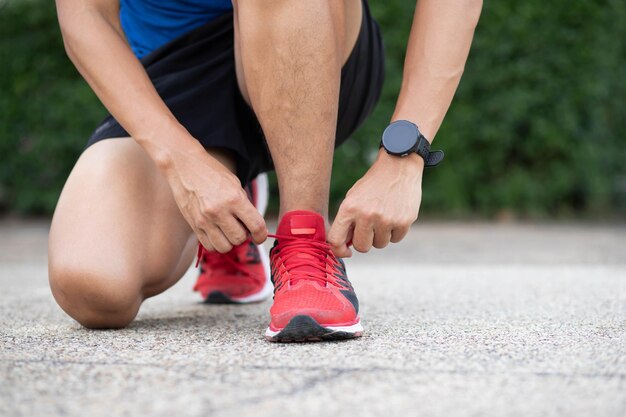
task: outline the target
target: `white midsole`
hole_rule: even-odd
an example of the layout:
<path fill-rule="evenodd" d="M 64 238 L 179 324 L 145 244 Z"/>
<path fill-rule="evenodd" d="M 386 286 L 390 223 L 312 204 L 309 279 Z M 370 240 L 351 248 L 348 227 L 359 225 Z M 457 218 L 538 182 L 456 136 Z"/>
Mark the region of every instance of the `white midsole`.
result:
<path fill-rule="evenodd" d="M 325 329 L 333 331 L 339 331 L 349 333 L 354 333 L 363 332 L 363 328 L 359 320 L 358 322 L 352 325 L 348 326 L 321 326 Z M 269 337 L 273 337 L 279 334 L 282 330 L 273 331 L 268 327 L 265 332 L 265 336 Z"/>

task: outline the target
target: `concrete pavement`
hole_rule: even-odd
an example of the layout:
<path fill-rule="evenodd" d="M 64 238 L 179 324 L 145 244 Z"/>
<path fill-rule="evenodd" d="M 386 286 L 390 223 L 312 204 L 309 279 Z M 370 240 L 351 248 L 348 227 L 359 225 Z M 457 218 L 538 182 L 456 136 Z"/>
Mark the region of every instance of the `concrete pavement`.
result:
<path fill-rule="evenodd" d="M 626 416 L 626 225 L 505 225 L 454 223 L 419 223 L 401 245 L 348 260 L 348 270 L 361 301 L 365 336 L 358 340 L 322 344 L 282 345 L 268 343 L 261 337 L 268 320 L 269 302 L 247 306 L 208 306 L 200 304 L 191 289 L 197 272 L 191 271 L 171 290 L 146 302 L 135 322 L 127 329 L 116 331 L 86 331 L 62 313 L 55 304 L 47 286 L 46 259 L 47 222 L 0 221 L 0 416 L 380 416 Z"/>

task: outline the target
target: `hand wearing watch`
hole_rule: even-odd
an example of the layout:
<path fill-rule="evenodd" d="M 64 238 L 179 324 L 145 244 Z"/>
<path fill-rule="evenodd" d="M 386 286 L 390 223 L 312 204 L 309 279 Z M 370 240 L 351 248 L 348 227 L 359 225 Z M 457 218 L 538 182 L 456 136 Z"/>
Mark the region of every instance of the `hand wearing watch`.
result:
<path fill-rule="evenodd" d="M 421 133 L 415 124 L 406 120 L 399 120 L 392 123 L 384 130 L 380 146 L 383 147 L 388 154 L 394 155 L 402 157 L 414 152 L 421 156 L 424 160 L 426 168 L 438 165 L 444 159 L 444 152 L 440 150 L 431 151 L 429 142 Z"/>

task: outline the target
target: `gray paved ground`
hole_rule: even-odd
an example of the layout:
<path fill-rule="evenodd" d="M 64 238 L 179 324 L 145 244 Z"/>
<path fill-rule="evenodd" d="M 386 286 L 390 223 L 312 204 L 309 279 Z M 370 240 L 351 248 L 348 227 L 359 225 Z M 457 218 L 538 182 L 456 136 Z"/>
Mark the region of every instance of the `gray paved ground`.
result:
<path fill-rule="evenodd" d="M 46 284 L 45 247 L 47 224 L 0 222 L 0 416 L 121 416 L 125 415 L 190 416 L 398 416 L 626 416 L 626 226 L 422 224 L 416 227 L 405 242 L 385 252 L 356 258 L 347 264 L 361 301 L 366 335 L 360 340 L 329 344 L 277 345 L 265 342 L 261 335 L 267 323 L 269 303 L 240 307 L 212 307 L 198 304 L 191 290 L 195 272 L 190 272 L 174 289 L 145 303 L 136 322 L 122 331 L 89 331 L 81 328 L 57 309 Z"/>

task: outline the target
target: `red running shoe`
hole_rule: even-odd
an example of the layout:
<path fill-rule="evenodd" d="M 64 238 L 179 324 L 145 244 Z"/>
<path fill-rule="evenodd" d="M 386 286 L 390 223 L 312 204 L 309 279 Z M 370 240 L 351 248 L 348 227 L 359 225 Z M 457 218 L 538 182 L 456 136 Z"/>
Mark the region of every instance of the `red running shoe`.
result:
<path fill-rule="evenodd" d="M 358 314 L 358 301 L 352 286 L 347 277 L 345 265 L 341 259 L 336 258 L 326 240 L 324 218 L 316 213 L 307 211 L 293 211 L 285 214 L 278 227 L 275 244 L 270 253 L 270 261 L 272 268 L 272 280 L 274 284 L 274 303 L 270 310 L 271 322 L 265 333 L 267 339 L 274 342 L 297 342 L 344 339 L 362 336 L 363 331 Z"/>
<path fill-rule="evenodd" d="M 272 294 L 273 287 L 270 278 L 269 259 L 263 247 L 255 244 L 249 238 L 246 242 L 233 248 L 230 252 L 224 254 L 214 251 L 207 251 L 200 243 L 198 250 L 198 264 L 200 264 L 200 274 L 193 289 L 200 293 L 205 303 L 214 304 L 239 303 L 250 303 L 264 300 Z M 266 174 L 261 174 L 246 187 L 250 199 L 259 211 L 263 215 L 267 206 L 268 196 L 268 184 Z"/>

